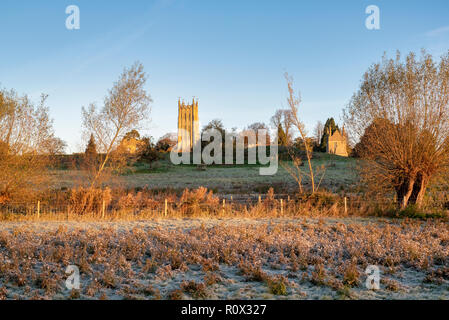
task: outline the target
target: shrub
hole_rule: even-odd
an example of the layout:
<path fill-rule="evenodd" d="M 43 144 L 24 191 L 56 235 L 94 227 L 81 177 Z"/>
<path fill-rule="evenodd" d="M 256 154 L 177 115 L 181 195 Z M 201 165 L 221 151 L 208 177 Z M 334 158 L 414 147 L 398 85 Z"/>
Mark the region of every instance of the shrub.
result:
<path fill-rule="evenodd" d="M 219 266 L 217 262 L 216 262 L 211 259 L 204 259 L 202 263 L 202 270 L 206 272 L 209 271 L 217 271 L 219 270 Z"/>
<path fill-rule="evenodd" d="M 221 283 L 223 281 L 221 277 L 218 275 L 214 273 L 208 273 L 204 278 L 204 283 L 208 286 L 209 286 L 213 285 L 217 283 Z"/>
<path fill-rule="evenodd" d="M 153 259 L 151 259 L 147 258 L 145 264 L 145 265 L 142 270 L 143 272 L 148 273 L 155 273 L 158 267 L 158 266 L 157 262 Z"/>
<path fill-rule="evenodd" d="M 140 190 L 137 194 L 132 193 L 128 193 L 127 195 L 120 197 L 117 203 L 117 207 L 122 210 L 139 209 L 139 210 L 144 208 L 153 209 L 157 208 L 159 202 L 151 197 L 151 195 L 142 193 Z"/>
<path fill-rule="evenodd" d="M 197 189 L 191 190 L 185 189 L 180 199 L 179 203 L 179 207 L 183 210 L 186 215 L 192 215 L 199 212 L 204 210 L 210 212 L 215 211 L 219 203 L 219 199 L 213 195 L 212 191 L 208 192 L 208 188 L 200 187 Z"/>
<path fill-rule="evenodd" d="M 266 195 L 266 197 L 264 200 L 264 206 L 268 208 L 274 207 L 278 205 L 278 201 L 276 200 L 275 199 L 274 189 L 271 187 L 270 187 Z"/>
<path fill-rule="evenodd" d="M 270 292 L 275 295 L 287 295 L 287 281 L 284 276 L 280 276 L 275 278 L 269 279 L 267 281 Z"/>
<path fill-rule="evenodd" d="M 72 289 L 70 294 L 69 299 L 75 300 L 76 299 L 80 299 L 80 291 L 75 289 Z"/>
<path fill-rule="evenodd" d="M 167 298 L 171 300 L 183 300 L 184 297 L 183 292 L 182 290 L 178 289 L 172 291 L 168 294 Z"/>
<path fill-rule="evenodd" d="M 344 267 L 343 282 L 346 286 L 353 287 L 358 285 L 359 283 L 360 272 L 357 269 L 357 265 L 353 262 L 352 262 L 350 263 Z"/>
<path fill-rule="evenodd" d="M 323 285 L 325 284 L 326 272 L 323 264 L 320 263 L 320 264 L 315 265 L 314 270 L 312 273 L 311 282 L 316 285 Z"/>
<path fill-rule="evenodd" d="M 103 202 L 107 207 L 111 201 L 111 190 L 108 188 L 103 189 L 91 188 L 86 188 L 81 187 L 70 190 L 70 196 L 69 201 L 71 210 L 75 213 L 81 215 L 92 213 L 99 214 L 102 210 Z"/>
<path fill-rule="evenodd" d="M 353 297 L 353 295 L 351 291 L 350 287 L 346 286 L 344 286 L 337 290 L 337 292 L 338 296 L 342 299 L 352 299 Z"/>
<path fill-rule="evenodd" d="M 181 288 L 183 292 L 190 294 L 193 298 L 198 299 L 203 299 L 207 298 L 208 294 L 207 295 L 206 287 L 204 283 L 198 283 L 193 280 L 187 282 L 185 281 L 181 284 Z"/>
<path fill-rule="evenodd" d="M 425 218 L 442 218 L 446 215 L 440 212 L 431 213 L 427 213 L 420 209 L 415 205 L 410 205 L 404 209 L 399 211 L 398 214 L 399 217 L 404 218 L 427 219 Z"/>
<path fill-rule="evenodd" d="M 394 280 L 390 279 L 382 278 L 381 281 L 381 283 L 385 285 L 385 288 L 386 290 L 395 292 L 399 290 L 400 288 L 400 286 L 398 282 Z"/>
<path fill-rule="evenodd" d="M 444 278 L 439 273 L 432 271 L 430 272 L 429 272 L 423 280 L 423 283 L 435 284 L 440 285 L 444 283 Z"/>
<path fill-rule="evenodd" d="M 115 271 L 111 269 L 106 269 L 108 270 L 105 270 L 100 280 L 103 286 L 104 286 L 107 288 L 116 288 L 117 284 Z"/>
<path fill-rule="evenodd" d="M 314 207 L 317 208 L 322 208 L 329 207 L 339 202 L 340 199 L 339 199 L 338 195 L 328 192 L 322 191 L 309 195 L 305 195 L 306 200 L 309 205 Z"/>
<path fill-rule="evenodd" d="M 7 290 L 5 287 L 1 287 L 3 288 L 0 288 L 0 300 L 6 300 L 7 298 L 8 291 Z"/>
<path fill-rule="evenodd" d="M 260 266 L 256 266 L 256 267 L 249 265 L 245 265 L 242 261 L 239 266 L 242 275 L 246 276 L 246 281 L 251 281 L 262 282 L 266 281 L 267 277 L 267 274 L 262 270 Z"/>

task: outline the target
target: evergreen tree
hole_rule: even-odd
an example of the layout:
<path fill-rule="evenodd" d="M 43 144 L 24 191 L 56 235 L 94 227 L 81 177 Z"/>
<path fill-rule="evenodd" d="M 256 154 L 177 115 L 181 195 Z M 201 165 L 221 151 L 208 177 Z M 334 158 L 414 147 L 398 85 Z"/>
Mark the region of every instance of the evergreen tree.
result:
<path fill-rule="evenodd" d="M 326 152 L 327 146 L 327 139 L 329 135 L 329 133 L 332 134 L 337 130 L 339 130 L 338 126 L 335 124 L 335 120 L 332 118 L 328 118 L 324 126 L 323 136 L 322 137 L 320 147 L 320 151 L 322 152 Z"/>
<path fill-rule="evenodd" d="M 93 134 L 91 134 L 90 138 L 85 151 L 85 155 L 88 157 L 93 157 L 97 155 L 97 149 L 95 141 Z"/>
<path fill-rule="evenodd" d="M 278 127 L 278 145 L 282 146 L 286 146 L 288 145 L 288 141 L 287 136 L 284 130 L 283 129 L 281 124 L 279 124 Z"/>

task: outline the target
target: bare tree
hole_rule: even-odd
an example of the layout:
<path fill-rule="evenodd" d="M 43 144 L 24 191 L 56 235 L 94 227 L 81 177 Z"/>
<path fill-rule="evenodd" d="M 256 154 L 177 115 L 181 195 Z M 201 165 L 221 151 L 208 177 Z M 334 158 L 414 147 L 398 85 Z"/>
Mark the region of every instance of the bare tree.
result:
<path fill-rule="evenodd" d="M 63 140 L 55 137 L 55 138 L 51 140 L 53 141 L 47 148 L 47 152 L 48 154 L 53 156 L 56 155 L 61 155 L 65 153 L 67 147 L 67 143 Z"/>
<path fill-rule="evenodd" d="M 55 146 L 65 144 L 54 136 L 52 121 L 49 117 L 49 111 L 45 104 L 47 96 L 42 94 L 40 104 L 34 105 L 27 96 L 18 96 L 15 91 L 0 90 L 0 202 L 26 197 L 28 198 L 38 190 L 43 188 L 43 184 L 47 179 L 47 165 L 50 159 L 50 155 L 55 151 Z"/>
<path fill-rule="evenodd" d="M 281 127 L 285 135 L 287 140 L 287 144 L 291 144 L 293 137 L 293 125 L 294 127 L 292 111 L 289 109 L 278 109 L 273 116 L 272 116 L 270 121 L 272 126 L 278 131 Z"/>
<path fill-rule="evenodd" d="M 270 145 L 270 132 L 268 126 L 264 123 L 259 122 L 255 122 L 255 123 L 250 124 L 247 129 L 252 131 L 256 134 L 257 145 Z M 259 136 L 259 130 L 265 130 L 265 141 L 263 141 L 264 137 Z"/>
<path fill-rule="evenodd" d="M 102 157 L 95 174 L 92 178 L 91 183 L 91 187 L 95 186 L 106 168 L 111 157 L 112 152 L 117 148 L 126 133 L 134 129 L 138 129 L 144 122 L 149 120 L 150 107 L 151 99 L 144 88 L 146 81 L 146 76 L 142 64 L 136 63 L 130 68 L 125 68 L 119 79 L 114 85 L 105 99 L 103 108 L 99 111 L 94 104 L 91 104 L 88 109 L 82 108 L 83 124 L 87 134 L 93 134 Z"/>
<path fill-rule="evenodd" d="M 160 152 L 169 152 L 173 149 L 172 148 L 176 146 L 177 142 L 177 133 L 168 133 L 159 138 L 159 139 L 156 144 L 156 149 Z"/>
<path fill-rule="evenodd" d="M 409 203 L 422 206 L 427 187 L 438 177 L 448 172 L 449 168 L 449 52 L 442 57 L 438 64 L 431 56 L 423 51 L 420 60 L 411 52 L 403 62 L 398 52 L 396 59 L 388 59 L 384 57 L 381 63 L 373 64 L 365 74 L 360 88 L 354 95 L 349 105 L 344 111 L 344 118 L 352 137 L 360 141 L 356 148 L 358 155 L 365 159 L 360 168 L 362 180 L 373 192 L 384 194 L 395 191 L 398 203 L 404 209 Z"/>
<path fill-rule="evenodd" d="M 223 120 L 217 119 L 212 119 L 208 124 L 203 127 L 202 132 L 204 132 L 210 130 L 215 130 L 219 131 L 223 138 L 224 138 L 226 134 L 226 130 L 222 121 Z"/>
<path fill-rule="evenodd" d="M 299 120 L 298 112 L 298 108 L 301 102 L 300 93 L 296 96 L 294 92 L 293 83 L 293 79 L 285 72 L 285 78 L 287 82 L 288 90 L 288 96 L 287 101 L 290 108 L 291 121 L 294 128 L 298 130 L 301 139 L 304 143 L 306 157 L 308 165 L 308 175 L 310 179 L 312 190 L 312 195 L 320 187 L 315 184 L 315 173 L 312 164 L 312 151 L 307 139 L 307 135 L 304 124 Z M 290 155 L 293 161 L 296 171 L 290 169 L 286 169 L 298 183 L 300 187 L 300 192 L 302 192 L 302 177 L 301 162 L 298 158 L 296 154 L 290 151 Z M 284 168 L 288 168 L 285 165 Z"/>
<path fill-rule="evenodd" d="M 315 126 L 314 131 L 314 137 L 316 145 L 318 145 L 318 147 L 321 143 L 321 141 L 324 131 L 324 124 L 320 121 L 318 121 Z"/>

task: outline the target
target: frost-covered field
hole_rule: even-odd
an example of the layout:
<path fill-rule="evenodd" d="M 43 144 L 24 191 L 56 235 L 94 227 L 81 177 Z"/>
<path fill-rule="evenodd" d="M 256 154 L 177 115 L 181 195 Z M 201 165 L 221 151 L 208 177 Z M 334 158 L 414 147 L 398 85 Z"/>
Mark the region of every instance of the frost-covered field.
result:
<path fill-rule="evenodd" d="M 447 222 L 398 221 L 360 218 L 330 219 L 311 219 L 190 219 L 100 223 L 54 222 L 0 223 L 0 298 L 8 299 L 274 299 L 449 299 L 449 227 Z M 364 271 L 368 265 L 377 265 L 381 272 L 380 290 L 374 291 L 366 289 Z M 81 290 L 70 290 L 65 287 L 67 265 L 78 265 L 81 275 Z"/>

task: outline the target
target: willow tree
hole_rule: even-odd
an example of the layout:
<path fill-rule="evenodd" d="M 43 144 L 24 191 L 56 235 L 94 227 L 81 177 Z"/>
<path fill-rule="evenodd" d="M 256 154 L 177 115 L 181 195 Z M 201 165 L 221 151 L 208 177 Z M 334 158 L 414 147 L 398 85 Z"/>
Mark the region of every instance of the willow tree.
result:
<path fill-rule="evenodd" d="M 419 59 L 411 52 L 403 62 L 399 53 L 394 60 L 385 58 L 379 63 L 373 64 L 364 75 L 360 88 L 354 95 L 344 112 L 344 118 L 351 136 L 359 140 L 357 152 L 364 161 L 360 168 L 362 180 L 370 190 L 379 194 L 396 192 L 398 204 L 403 208 L 411 204 L 422 206 L 426 190 L 435 179 L 447 174 L 449 166 L 449 52 L 441 57 L 440 61 L 435 61 L 432 56 L 423 51 Z"/>

